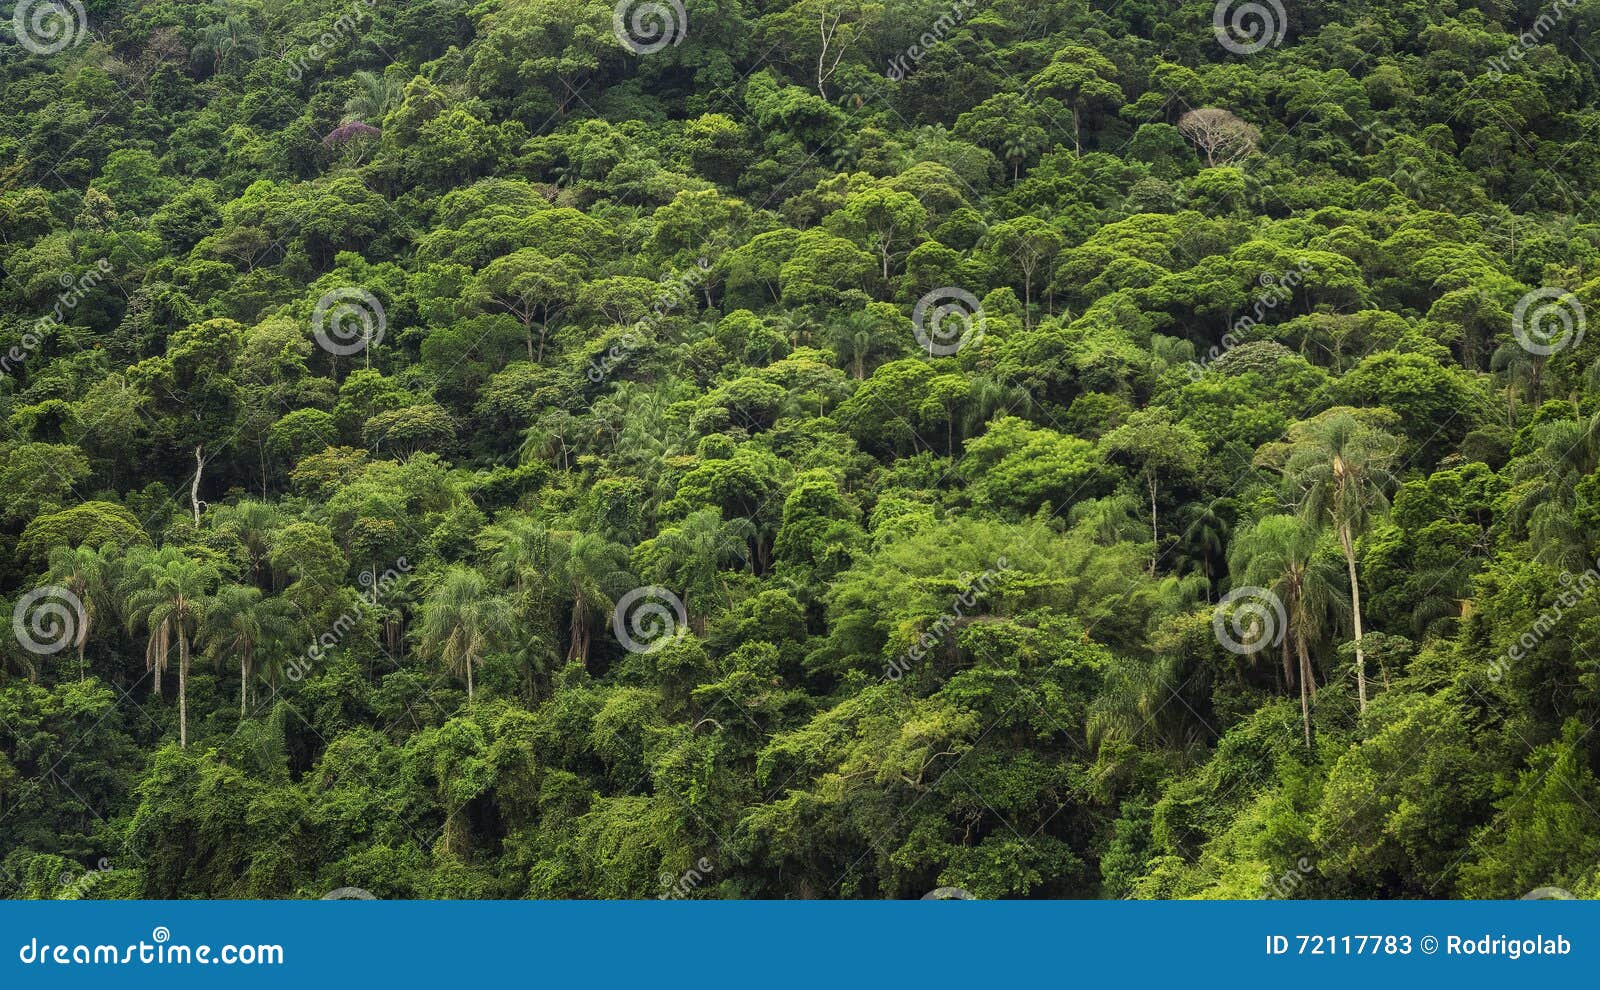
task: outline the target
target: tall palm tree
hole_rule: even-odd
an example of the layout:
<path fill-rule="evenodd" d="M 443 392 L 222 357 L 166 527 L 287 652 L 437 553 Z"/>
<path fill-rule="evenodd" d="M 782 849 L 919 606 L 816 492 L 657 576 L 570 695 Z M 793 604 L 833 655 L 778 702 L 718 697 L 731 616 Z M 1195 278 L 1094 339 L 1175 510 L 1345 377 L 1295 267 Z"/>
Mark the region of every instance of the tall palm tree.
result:
<path fill-rule="evenodd" d="M 190 661 L 190 647 L 201 627 L 210 604 L 208 593 L 220 578 L 215 566 L 195 560 L 176 548 L 167 547 L 157 551 L 143 552 L 134 560 L 128 576 L 125 608 L 130 632 L 142 627 L 147 630 L 146 669 L 156 674 L 156 691 L 159 696 L 161 671 L 167 666 L 169 652 L 175 642 L 179 655 L 179 691 L 180 747 L 187 747 L 187 683 Z"/>
<path fill-rule="evenodd" d="M 1207 602 L 1211 600 L 1215 586 L 1221 575 L 1221 565 L 1226 556 L 1226 546 L 1231 527 L 1229 519 L 1225 512 L 1227 506 L 1224 499 L 1204 504 L 1192 504 L 1184 510 L 1182 518 L 1183 525 L 1178 560 L 1181 569 L 1197 568 L 1205 578 Z"/>
<path fill-rule="evenodd" d="M 74 641 L 80 668 L 80 679 L 86 679 L 85 649 L 94 623 L 110 598 L 113 563 L 102 549 L 81 546 L 76 548 L 63 546 L 50 551 L 48 562 L 48 581 L 66 588 L 76 597 L 81 605 Z"/>
<path fill-rule="evenodd" d="M 1237 536 L 1230 565 L 1238 585 L 1262 587 L 1276 597 L 1283 607 L 1286 624 L 1282 638 L 1282 661 L 1286 686 L 1292 686 L 1297 679 L 1290 653 L 1298 659 L 1298 678 L 1305 738 L 1308 748 L 1313 744 L 1309 708 L 1317 689 L 1308 645 L 1319 640 L 1331 616 L 1343 603 L 1336 592 L 1338 568 L 1319 552 L 1320 530 L 1304 520 L 1289 515 L 1267 516 Z"/>
<path fill-rule="evenodd" d="M 251 681 L 256 671 L 257 654 L 264 643 L 286 641 L 298 624 L 293 608 L 282 599 L 265 597 L 259 588 L 234 584 L 223 586 L 210 601 L 196 642 L 205 645 L 205 653 L 220 667 L 230 657 L 238 658 L 240 678 L 240 720 L 247 716 Z"/>
<path fill-rule="evenodd" d="M 1373 517 L 1387 507 L 1386 490 L 1395 482 L 1392 473 L 1399 453 L 1399 441 L 1383 430 L 1360 423 L 1352 414 L 1342 411 L 1307 424 L 1290 455 L 1286 470 L 1291 485 L 1302 493 L 1301 512 L 1307 519 L 1332 524 L 1346 561 L 1355 645 L 1355 664 L 1359 709 L 1364 711 L 1367 701 L 1360 590 L 1354 544 L 1358 535 L 1366 530 Z"/>
<path fill-rule="evenodd" d="M 474 696 L 474 669 L 482 664 L 485 654 L 501 642 L 512 627 L 512 614 L 509 602 L 503 596 L 491 594 L 487 579 L 478 571 L 464 566 L 454 566 L 447 570 L 422 602 L 420 627 L 423 653 L 439 657 L 452 673 L 465 678 L 470 701 Z"/>

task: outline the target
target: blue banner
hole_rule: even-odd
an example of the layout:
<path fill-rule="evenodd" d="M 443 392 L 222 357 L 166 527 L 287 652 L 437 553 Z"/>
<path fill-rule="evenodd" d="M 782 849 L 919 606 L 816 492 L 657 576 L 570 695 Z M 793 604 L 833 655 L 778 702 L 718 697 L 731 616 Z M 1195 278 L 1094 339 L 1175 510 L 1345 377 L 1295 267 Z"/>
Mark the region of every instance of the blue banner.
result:
<path fill-rule="evenodd" d="M 526 985 L 656 986 L 733 984 L 755 987 L 1078 985 L 1093 980 L 1192 986 L 1276 979 L 1300 987 L 1449 980 L 1451 985 L 1557 978 L 1591 980 L 1600 938 L 1600 903 L 1589 901 L 1449 902 L 391 902 L 357 899 L 315 902 L 0 902 L 0 986 L 144 985 L 319 986 L 347 980 L 380 987 L 504 977 Z"/>

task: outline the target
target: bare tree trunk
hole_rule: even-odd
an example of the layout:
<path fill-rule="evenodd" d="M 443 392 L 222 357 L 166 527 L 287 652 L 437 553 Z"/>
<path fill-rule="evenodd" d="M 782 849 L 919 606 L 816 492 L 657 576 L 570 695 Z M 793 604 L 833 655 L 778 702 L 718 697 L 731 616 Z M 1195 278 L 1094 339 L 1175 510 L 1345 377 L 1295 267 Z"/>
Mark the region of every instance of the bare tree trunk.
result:
<path fill-rule="evenodd" d="M 195 449 L 196 471 L 191 483 L 191 499 L 194 524 L 197 528 L 200 524 L 200 501 L 198 497 L 198 491 L 205 462 L 203 455 L 203 445 L 197 445 Z"/>
<path fill-rule="evenodd" d="M 180 629 L 179 634 L 179 651 L 180 655 L 179 686 L 180 740 L 180 748 L 187 749 L 187 702 L 186 693 L 189 664 L 189 651 L 187 638 Z"/>
<path fill-rule="evenodd" d="M 1148 476 L 1150 495 L 1151 517 L 1153 540 L 1153 545 L 1150 566 L 1150 574 L 1155 575 L 1158 560 L 1159 546 L 1159 536 L 1157 510 L 1157 483 L 1153 474 Z"/>
<path fill-rule="evenodd" d="M 1313 747 L 1313 738 L 1311 722 L 1309 711 L 1309 700 L 1308 687 L 1314 690 L 1314 679 L 1312 675 L 1309 659 L 1303 638 L 1296 637 L 1301 668 L 1300 689 L 1304 735 L 1308 750 Z"/>
<path fill-rule="evenodd" d="M 1356 643 L 1355 656 L 1355 668 L 1358 691 L 1358 710 L 1364 712 L 1367 700 L 1365 673 L 1365 657 L 1362 645 L 1363 631 L 1359 585 L 1353 547 L 1353 538 L 1348 524 L 1342 524 L 1339 528 L 1341 542 L 1346 559 L 1351 591 L 1353 625 Z"/>
<path fill-rule="evenodd" d="M 242 721 L 246 718 L 247 714 L 249 679 L 248 680 L 248 662 L 246 656 L 241 652 L 240 662 L 241 674 L 240 717 Z"/>

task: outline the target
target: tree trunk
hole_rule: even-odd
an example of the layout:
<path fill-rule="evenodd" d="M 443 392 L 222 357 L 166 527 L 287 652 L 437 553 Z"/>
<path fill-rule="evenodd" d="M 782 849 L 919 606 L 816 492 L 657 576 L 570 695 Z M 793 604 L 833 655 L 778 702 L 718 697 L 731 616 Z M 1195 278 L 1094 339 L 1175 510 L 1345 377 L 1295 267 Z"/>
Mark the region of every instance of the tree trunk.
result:
<path fill-rule="evenodd" d="M 1356 643 L 1355 656 L 1355 668 L 1358 691 L 1358 710 L 1364 712 L 1367 700 L 1365 674 L 1365 657 L 1361 642 L 1363 635 L 1363 627 L 1361 613 L 1360 593 L 1353 547 L 1353 539 L 1348 524 L 1342 524 L 1339 529 L 1341 542 L 1346 559 L 1351 592 L 1353 626 Z"/>
<path fill-rule="evenodd" d="M 191 499 L 194 524 L 197 528 L 200 524 L 200 502 L 198 498 L 198 491 L 204 466 L 203 451 L 203 445 L 197 445 L 195 449 L 196 471 L 191 483 Z"/>
<path fill-rule="evenodd" d="M 577 660 L 587 667 L 588 645 L 588 621 L 581 601 L 574 601 L 569 624 L 571 643 L 567 661 Z"/>
<path fill-rule="evenodd" d="M 180 658 L 179 681 L 180 746 L 184 750 L 187 746 L 187 701 L 186 697 L 187 677 L 189 666 L 189 651 L 187 638 L 180 629 L 178 638 Z"/>
<path fill-rule="evenodd" d="M 1313 737 L 1311 721 L 1309 713 L 1309 701 L 1308 688 L 1314 686 L 1314 679 L 1312 675 L 1309 658 L 1303 638 L 1296 637 L 1301 668 L 1300 689 L 1303 722 L 1305 741 L 1309 751 L 1313 746 Z"/>
<path fill-rule="evenodd" d="M 241 676 L 240 716 L 241 722 L 247 717 L 248 691 L 249 682 L 248 675 L 248 661 L 246 656 L 241 652 L 240 662 Z"/>
<path fill-rule="evenodd" d="M 1291 662 L 1291 644 L 1290 637 L 1286 634 L 1282 643 L 1281 659 L 1284 688 L 1286 692 L 1292 689 L 1296 680 Z"/>
<path fill-rule="evenodd" d="M 474 695 L 473 662 L 473 658 L 469 655 L 466 659 L 466 674 L 469 702 L 473 699 Z"/>
<path fill-rule="evenodd" d="M 1159 549 L 1159 537 L 1157 511 L 1157 483 L 1154 474 L 1148 476 L 1150 495 L 1151 517 L 1153 540 L 1153 545 L 1150 566 L 1151 575 L 1155 574 L 1157 565 Z"/>

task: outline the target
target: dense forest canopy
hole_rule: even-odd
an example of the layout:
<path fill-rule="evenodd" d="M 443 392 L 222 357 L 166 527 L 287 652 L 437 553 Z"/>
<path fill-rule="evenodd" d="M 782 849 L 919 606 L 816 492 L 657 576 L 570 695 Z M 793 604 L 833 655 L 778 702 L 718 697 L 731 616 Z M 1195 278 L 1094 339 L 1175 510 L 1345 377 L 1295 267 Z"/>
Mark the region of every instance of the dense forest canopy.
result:
<path fill-rule="evenodd" d="M 1584 332 L 1600 301 L 1600 0 L 659 0 L 17 0 L 0 19 L 0 601 L 14 621 L 0 645 L 0 896 L 313 898 L 350 888 L 384 898 L 762 897 L 1184 897 L 1509 897 L 1600 893 L 1600 335 Z"/>

